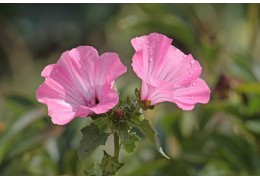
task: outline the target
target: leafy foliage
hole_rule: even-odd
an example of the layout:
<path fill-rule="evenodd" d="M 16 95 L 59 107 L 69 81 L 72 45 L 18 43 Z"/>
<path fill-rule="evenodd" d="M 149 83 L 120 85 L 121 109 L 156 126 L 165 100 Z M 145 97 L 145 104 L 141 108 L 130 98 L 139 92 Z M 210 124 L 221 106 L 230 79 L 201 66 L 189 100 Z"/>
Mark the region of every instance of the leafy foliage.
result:
<path fill-rule="evenodd" d="M 119 163 L 118 159 L 114 157 L 111 156 L 104 151 L 104 156 L 102 160 L 101 164 L 103 168 L 103 175 L 115 175 L 115 174 L 123 165 L 123 163 Z"/>
<path fill-rule="evenodd" d="M 94 168 L 87 172 L 86 171 L 86 175 L 93 175 L 98 176 L 102 175 L 107 176 L 115 175 L 118 170 L 124 165 L 123 163 L 119 163 L 118 159 L 112 156 L 111 156 L 104 151 L 104 155 L 101 164 L 95 163 L 95 164 Z"/>
<path fill-rule="evenodd" d="M 106 142 L 109 135 L 109 133 L 104 132 L 100 132 L 100 131 L 97 126 L 93 123 L 91 125 L 84 128 L 81 131 L 83 135 L 83 139 L 81 140 L 79 148 L 78 153 L 79 158 L 82 159 L 84 155 L 86 155 L 94 150 L 99 146 L 101 145 L 105 145 Z"/>

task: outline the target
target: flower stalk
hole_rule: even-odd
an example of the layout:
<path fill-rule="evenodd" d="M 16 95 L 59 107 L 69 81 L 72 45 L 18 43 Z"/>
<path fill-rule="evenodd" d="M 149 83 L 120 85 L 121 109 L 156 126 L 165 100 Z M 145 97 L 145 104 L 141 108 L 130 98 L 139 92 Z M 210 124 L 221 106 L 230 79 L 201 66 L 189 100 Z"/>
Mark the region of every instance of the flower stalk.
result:
<path fill-rule="evenodd" d="M 119 139 L 119 137 L 116 131 L 115 130 L 113 134 L 114 138 L 114 157 L 118 159 L 120 150 Z"/>

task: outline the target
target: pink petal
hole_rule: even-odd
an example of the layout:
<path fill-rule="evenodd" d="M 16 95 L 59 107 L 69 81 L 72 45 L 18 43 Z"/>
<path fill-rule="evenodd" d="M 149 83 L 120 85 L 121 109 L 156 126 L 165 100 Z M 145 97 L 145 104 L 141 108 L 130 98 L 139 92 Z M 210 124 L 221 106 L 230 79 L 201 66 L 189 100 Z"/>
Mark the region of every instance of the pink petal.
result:
<path fill-rule="evenodd" d="M 94 86 L 94 67 L 99 58 L 97 51 L 92 47 L 88 46 L 82 46 L 75 48 L 62 54 L 61 58 L 58 60 L 57 64 L 61 69 L 61 71 L 63 75 L 71 86 L 67 88 L 73 88 L 74 91 L 77 96 L 83 98 L 82 100 L 89 103 L 94 103 L 93 99 L 94 93 L 95 93 L 93 88 Z M 61 82 L 62 86 L 65 83 Z"/>
<path fill-rule="evenodd" d="M 36 97 L 38 101 L 42 103 L 47 104 L 50 99 L 65 99 L 72 104 L 80 106 L 80 105 L 84 103 L 83 99 L 80 99 L 80 97 L 78 97 L 74 89 L 72 88 L 69 89 L 69 85 L 64 81 L 63 85 L 53 79 L 49 78 L 50 79 L 46 79 L 44 83 L 43 82 L 36 91 Z M 61 79 L 61 83 L 62 81 L 64 79 Z"/>
<path fill-rule="evenodd" d="M 154 71 L 161 66 L 161 64 L 164 60 L 164 58 L 167 52 L 171 45 L 172 40 L 163 35 L 156 33 L 151 33 L 151 34 L 147 36 L 143 36 L 132 39 L 131 42 L 136 51 L 137 51 L 133 58 L 133 62 L 132 65 L 134 70 L 138 76 L 139 77 L 143 80 L 151 84 L 150 77 L 154 77 Z"/>
<path fill-rule="evenodd" d="M 96 62 L 95 67 L 95 78 L 94 80 L 97 87 L 96 90 L 96 94 L 99 99 L 101 99 L 101 96 L 103 96 L 104 92 L 101 91 L 104 91 L 102 87 L 106 84 L 107 85 L 111 88 L 111 84 L 114 80 L 127 71 L 127 69 L 121 62 L 117 54 L 115 53 L 105 53 L 101 55 L 99 61 Z"/>
<path fill-rule="evenodd" d="M 151 101 L 151 105 L 153 105 L 166 101 L 171 101 L 172 96 L 172 92 L 170 86 L 169 88 L 169 84 L 164 86 L 164 85 L 156 87 L 146 83 L 146 82 L 143 81 L 142 83 L 141 94 L 141 99 L 144 100 L 149 100 Z"/>
<path fill-rule="evenodd" d="M 81 111 L 79 115 L 77 110 L 83 103 L 84 105 L 84 99 L 76 94 L 76 90 L 72 88 L 68 83 L 67 85 L 66 79 L 64 79 L 59 76 L 55 76 L 55 79 L 51 78 L 46 78 L 45 82 L 41 85 L 39 87 L 36 92 L 36 97 L 38 101 L 48 106 L 48 113 L 52 120 L 53 124 L 63 125 L 69 122 L 74 118 L 77 116 L 82 115 Z M 86 117 L 88 115 L 89 111 L 84 111 Z"/>
<path fill-rule="evenodd" d="M 102 73 L 103 76 L 99 76 L 100 79 L 104 78 L 104 76 L 107 76 L 110 82 L 114 81 L 114 80 L 127 71 L 127 68 L 123 65 L 118 56 L 116 53 L 105 53 L 101 55 L 99 61 L 97 62 L 95 67 L 97 71 L 101 71 Z M 101 73 L 100 74 L 97 75 L 100 75 Z"/>
<path fill-rule="evenodd" d="M 47 66 L 46 66 L 42 72 L 41 75 L 43 77 L 47 77 L 51 74 L 53 67 L 54 69 L 55 64 L 51 64 Z"/>
<path fill-rule="evenodd" d="M 73 50 L 67 51 L 69 54 L 69 55 L 74 61 L 79 63 L 81 66 L 85 66 L 90 63 L 94 63 L 98 60 L 99 56 L 97 50 L 94 48 L 90 46 L 79 46 L 76 48 L 71 49 Z"/>
<path fill-rule="evenodd" d="M 189 84 L 194 80 L 198 78 L 199 78 L 202 69 L 198 61 L 197 61 L 193 58 L 191 54 L 190 55 L 186 55 L 183 53 L 178 49 L 173 46 L 172 46 L 167 53 L 167 54 L 164 61 L 155 73 L 155 76 L 159 79 L 168 81 L 173 82 L 174 86 L 178 85 L 182 85 Z"/>
<path fill-rule="evenodd" d="M 71 102 L 67 102 L 63 100 L 55 99 L 51 99 L 48 104 L 48 114 L 51 118 L 53 123 L 59 125 L 64 125 L 68 123 L 73 119 L 78 116 L 82 117 L 86 117 L 89 113 L 90 111 L 88 110 L 83 111 L 85 112 L 76 112 L 78 111 L 78 107 L 73 106 L 72 107 Z"/>
<path fill-rule="evenodd" d="M 198 103 L 202 103 L 205 104 L 209 102 L 210 96 L 210 90 L 205 81 L 201 79 L 198 79 L 194 81 L 188 86 L 184 87 L 180 87 L 173 90 L 172 95 L 173 93 L 172 102 L 175 102 L 178 106 L 184 110 L 191 110 L 194 108 L 194 104 Z"/>

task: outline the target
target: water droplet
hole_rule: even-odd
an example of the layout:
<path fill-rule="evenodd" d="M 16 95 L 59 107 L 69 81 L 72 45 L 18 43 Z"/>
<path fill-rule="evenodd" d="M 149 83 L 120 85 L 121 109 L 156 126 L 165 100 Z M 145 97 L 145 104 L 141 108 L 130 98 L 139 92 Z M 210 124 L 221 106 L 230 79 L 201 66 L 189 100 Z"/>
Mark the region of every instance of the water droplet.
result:
<path fill-rule="evenodd" d="M 151 56 L 149 60 L 151 63 L 153 60 L 153 58 Z"/>
<path fill-rule="evenodd" d="M 192 66 L 195 62 L 195 60 L 191 60 L 190 63 Z"/>
<path fill-rule="evenodd" d="M 192 85 L 193 86 L 197 83 L 193 82 Z"/>

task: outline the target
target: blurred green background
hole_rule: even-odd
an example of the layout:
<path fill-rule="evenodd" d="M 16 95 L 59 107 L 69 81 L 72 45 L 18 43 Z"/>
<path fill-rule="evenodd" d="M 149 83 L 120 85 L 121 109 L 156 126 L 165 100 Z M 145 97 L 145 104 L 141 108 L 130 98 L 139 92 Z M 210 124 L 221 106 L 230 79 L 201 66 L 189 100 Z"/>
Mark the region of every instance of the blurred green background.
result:
<path fill-rule="evenodd" d="M 173 44 L 187 54 L 192 53 L 195 58 L 199 60 L 203 68 L 202 77 L 209 85 L 212 91 L 210 102 L 206 105 L 197 104 L 193 111 L 181 111 L 174 103 L 163 103 L 157 106 L 154 111 L 150 110 L 144 113 L 159 133 L 159 138 L 166 153 L 170 156 L 172 160 L 167 160 L 159 154 L 147 140 L 140 141 L 135 153 L 129 154 L 122 152 L 120 156 L 122 162 L 126 163 L 119 171 L 118 175 L 260 175 L 260 39 L 260 4 L 255 4 L 0 4 L 0 175 L 84 175 L 83 169 L 88 169 L 97 161 L 101 160 L 102 148 L 112 153 L 111 139 L 107 142 L 106 147 L 102 147 L 84 159 L 79 161 L 77 155 L 77 148 L 81 139 L 80 129 L 92 121 L 88 118 L 79 118 L 64 126 L 53 125 L 47 114 L 46 106 L 37 102 L 35 98 L 35 91 L 44 79 L 39 75 L 46 65 L 56 62 L 63 51 L 71 49 L 80 45 L 91 45 L 98 49 L 100 54 L 109 51 L 118 53 L 124 64 L 128 66 L 128 72 L 118 79 L 117 84 L 121 97 L 134 96 L 134 89 L 140 86 L 140 81 L 131 68 L 131 61 L 134 51 L 130 43 L 131 38 L 153 32 L 162 33 L 173 39 Z"/>

